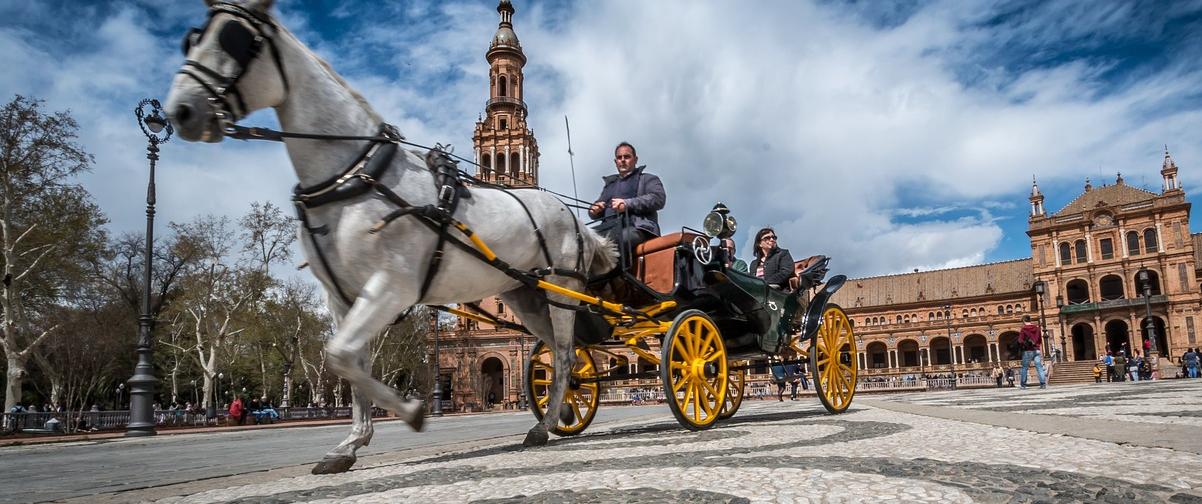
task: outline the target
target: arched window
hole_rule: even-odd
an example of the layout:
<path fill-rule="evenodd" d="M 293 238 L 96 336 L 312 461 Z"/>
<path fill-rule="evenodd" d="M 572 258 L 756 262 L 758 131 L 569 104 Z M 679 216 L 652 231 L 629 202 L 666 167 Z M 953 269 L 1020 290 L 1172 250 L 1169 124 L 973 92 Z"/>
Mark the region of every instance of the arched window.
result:
<path fill-rule="evenodd" d="M 513 177 L 518 177 L 520 173 L 520 153 L 512 153 L 510 160 L 510 172 Z"/>
<path fill-rule="evenodd" d="M 896 318 L 896 322 L 897 324 L 901 324 L 903 320 L 903 319 L 901 315 L 897 315 Z"/>
<path fill-rule="evenodd" d="M 864 324 L 867 325 L 871 325 L 871 320 L 870 318 L 866 318 Z"/>
<path fill-rule="evenodd" d="M 997 311 L 998 315 L 1004 315 L 1005 313 L 1005 311 L 1004 306 L 1000 305 L 997 307 Z"/>
<path fill-rule="evenodd" d="M 1140 242 L 1139 233 L 1135 231 L 1129 231 L 1126 235 L 1126 244 L 1129 255 L 1140 255 Z"/>
<path fill-rule="evenodd" d="M 1006 308 L 1006 314 L 1013 314 L 1014 311 L 1013 306 L 1014 305 L 1007 305 Z"/>
<path fill-rule="evenodd" d="M 972 308 L 970 311 L 970 316 L 975 318 L 976 316 L 977 318 L 977 310 L 976 308 Z"/>
<path fill-rule="evenodd" d="M 962 312 L 962 318 L 968 318 L 969 316 L 969 311 L 968 309 L 964 309 Z"/>
<path fill-rule="evenodd" d="M 482 154 L 480 162 L 483 167 L 487 170 L 491 171 L 491 156 L 488 154 Z"/>
<path fill-rule="evenodd" d="M 1019 304 L 1015 305 L 1015 312 L 1018 313 L 1022 313 L 1025 309 L 1023 305 Z"/>
<path fill-rule="evenodd" d="M 904 315 L 903 318 L 902 322 L 908 324 L 910 321 L 909 315 Z"/>
<path fill-rule="evenodd" d="M 1066 294 L 1069 304 L 1080 304 L 1090 302 L 1089 284 L 1083 279 L 1076 279 L 1066 283 Z"/>
<path fill-rule="evenodd" d="M 1149 228 L 1144 231 L 1145 253 L 1153 253 L 1158 251 L 1158 243 L 1157 234 L 1155 228 Z"/>
<path fill-rule="evenodd" d="M 931 320 L 935 320 L 935 316 L 934 312 L 929 312 L 927 316 L 927 320 L 929 321 Z"/>
<path fill-rule="evenodd" d="M 1087 258 L 1087 243 L 1083 240 L 1076 240 L 1075 245 L 1076 263 L 1082 263 L 1086 262 Z"/>
<path fill-rule="evenodd" d="M 1071 250 L 1070 245 L 1066 242 L 1062 242 L 1059 246 L 1059 251 L 1060 255 L 1061 263 L 1066 265 L 1072 263 Z"/>
<path fill-rule="evenodd" d="M 498 176 L 501 175 L 506 174 L 507 158 L 504 153 L 498 153 L 496 156 L 496 171 Z"/>
<path fill-rule="evenodd" d="M 941 310 L 940 312 L 936 312 L 936 319 L 939 320 L 943 320 L 943 313 Z"/>
<path fill-rule="evenodd" d="M 1120 299 L 1124 299 L 1124 282 L 1121 276 L 1115 275 L 1108 275 L 1102 277 L 1099 282 L 1100 296 L 1102 301 Z"/>
<path fill-rule="evenodd" d="M 502 75 L 499 77 L 498 96 L 504 97 L 508 96 L 508 82 L 506 77 Z"/>

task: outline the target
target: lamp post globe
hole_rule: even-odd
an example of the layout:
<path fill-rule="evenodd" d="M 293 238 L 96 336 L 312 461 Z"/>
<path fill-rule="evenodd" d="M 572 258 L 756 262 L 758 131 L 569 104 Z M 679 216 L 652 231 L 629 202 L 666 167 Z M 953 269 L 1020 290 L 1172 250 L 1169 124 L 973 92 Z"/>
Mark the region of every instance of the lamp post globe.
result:
<path fill-rule="evenodd" d="M 139 127 L 147 139 L 147 158 L 149 162 L 149 172 L 146 203 L 146 229 L 142 286 L 142 312 L 138 320 L 137 361 L 133 375 L 127 382 L 130 387 L 130 421 L 127 427 L 126 435 L 131 437 L 156 435 L 153 404 L 155 390 L 158 380 L 153 375 L 153 366 L 151 342 L 153 323 L 151 312 L 151 294 L 153 227 L 155 208 L 155 171 L 160 145 L 168 141 L 173 133 L 172 125 L 164 117 L 160 103 L 154 99 L 143 99 L 136 105 L 135 114 Z"/>

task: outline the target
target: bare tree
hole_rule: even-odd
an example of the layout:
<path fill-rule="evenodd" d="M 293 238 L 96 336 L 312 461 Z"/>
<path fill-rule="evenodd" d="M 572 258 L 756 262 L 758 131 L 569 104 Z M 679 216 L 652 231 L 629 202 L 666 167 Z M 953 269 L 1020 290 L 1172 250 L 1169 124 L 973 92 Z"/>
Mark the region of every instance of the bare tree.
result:
<path fill-rule="evenodd" d="M 19 401 L 28 361 L 34 348 L 43 342 L 58 328 L 58 323 L 34 313 L 56 303 L 63 295 L 62 286 L 80 273 L 79 258 L 93 252 L 104 243 L 102 225 L 105 219 L 84 189 L 69 182 L 75 175 L 90 168 L 93 158 L 76 142 L 78 123 L 66 112 L 44 114 L 40 102 L 19 95 L 0 109 L 0 258 L 3 262 L 0 292 L 0 347 L 6 358 L 5 411 Z M 44 321 L 35 326 L 31 321 Z"/>

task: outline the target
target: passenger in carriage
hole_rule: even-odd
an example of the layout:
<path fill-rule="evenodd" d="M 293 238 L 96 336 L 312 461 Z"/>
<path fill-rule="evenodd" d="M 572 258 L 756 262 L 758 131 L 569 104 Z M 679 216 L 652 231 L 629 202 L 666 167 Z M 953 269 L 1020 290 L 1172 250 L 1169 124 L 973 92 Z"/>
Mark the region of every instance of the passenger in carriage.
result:
<path fill-rule="evenodd" d="M 744 273 L 748 273 L 748 266 L 746 262 L 736 257 L 736 249 L 734 240 L 731 238 L 726 238 L 721 240 L 721 245 L 726 255 L 726 259 L 725 266 L 736 271 Z"/>
<path fill-rule="evenodd" d="M 605 184 L 599 198 L 589 207 L 589 215 L 594 219 L 616 216 L 627 212 L 631 226 L 623 227 L 619 218 L 606 219 L 596 230 L 618 243 L 620 238 L 631 252 L 639 244 L 660 235 L 657 212 L 665 207 L 666 193 L 659 177 L 645 171 L 645 165 L 639 167 L 636 149 L 629 142 L 620 142 L 615 149 L 615 166 L 618 174 L 603 177 Z"/>
<path fill-rule="evenodd" d="M 776 233 L 770 226 L 757 231 L 755 238 L 755 257 L 750 266 L 750 270 L 754 275 L 763 279 L 771 286 L 786 291 L 790 290 L 790 279 L 795 275 L 794 268 L 794 262 L 788 250 L 778 247 Z"/>

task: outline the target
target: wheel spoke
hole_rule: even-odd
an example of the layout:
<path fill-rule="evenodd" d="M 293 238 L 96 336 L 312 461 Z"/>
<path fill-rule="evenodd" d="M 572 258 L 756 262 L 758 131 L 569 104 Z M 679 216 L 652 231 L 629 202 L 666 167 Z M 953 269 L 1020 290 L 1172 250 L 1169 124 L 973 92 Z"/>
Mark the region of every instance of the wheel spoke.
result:
<path fill-rule="evenodd" d="M 701 402 L 700 390 L 697 384 L 693 383 L 690 390 L 698 390 L 694 395 L 694 401 L 693 409 L 694 419 L 695 423 L 700 423 Z"/>
<path fill-rule="evenodd" d="M 704 389 L 706 393 L 710 394 L 715 401 L 718 397 L 718 391 L 707 381 L 700 381 L 700 384 Z"/>
<path fill-rule="evenodd" d="M 674 338 L 672 338 L 672 346 L 674 351 L 670 357 L 674 362 L 677 361 L 683 362 L 690 358 L 691 356 L 685 344 L 680 341 L 680 333 Z"/>
<path fill-rule="evenodd" d="M 537 404 L 541 409 L 545 409 L 550 398 L 548 394 L 537 398 Z"/>
<path fill-rule="evenodd" d="M 580 410 L 580 407 L 577 401 L 573 401 L 569 404 L 574 413 L 576 420 L 573 424 L 574 425 L 578 424 L 582 422 L 584 418 Z"/>
<path fill-rule="evenodd" d="M 535 385 L 542 385 L 546 386 L 551 384 L 551 380 L 547 379 L 533 379 L 532 382 Z"/>
<path fill-rule="evenodd" d="M 673 383 L 673 393 L 679 392 L 682 386 L 686 384 L 690 383 L 690 378 L 686 376 L 683 372 L 679 377 L 679 379 Z"/>

